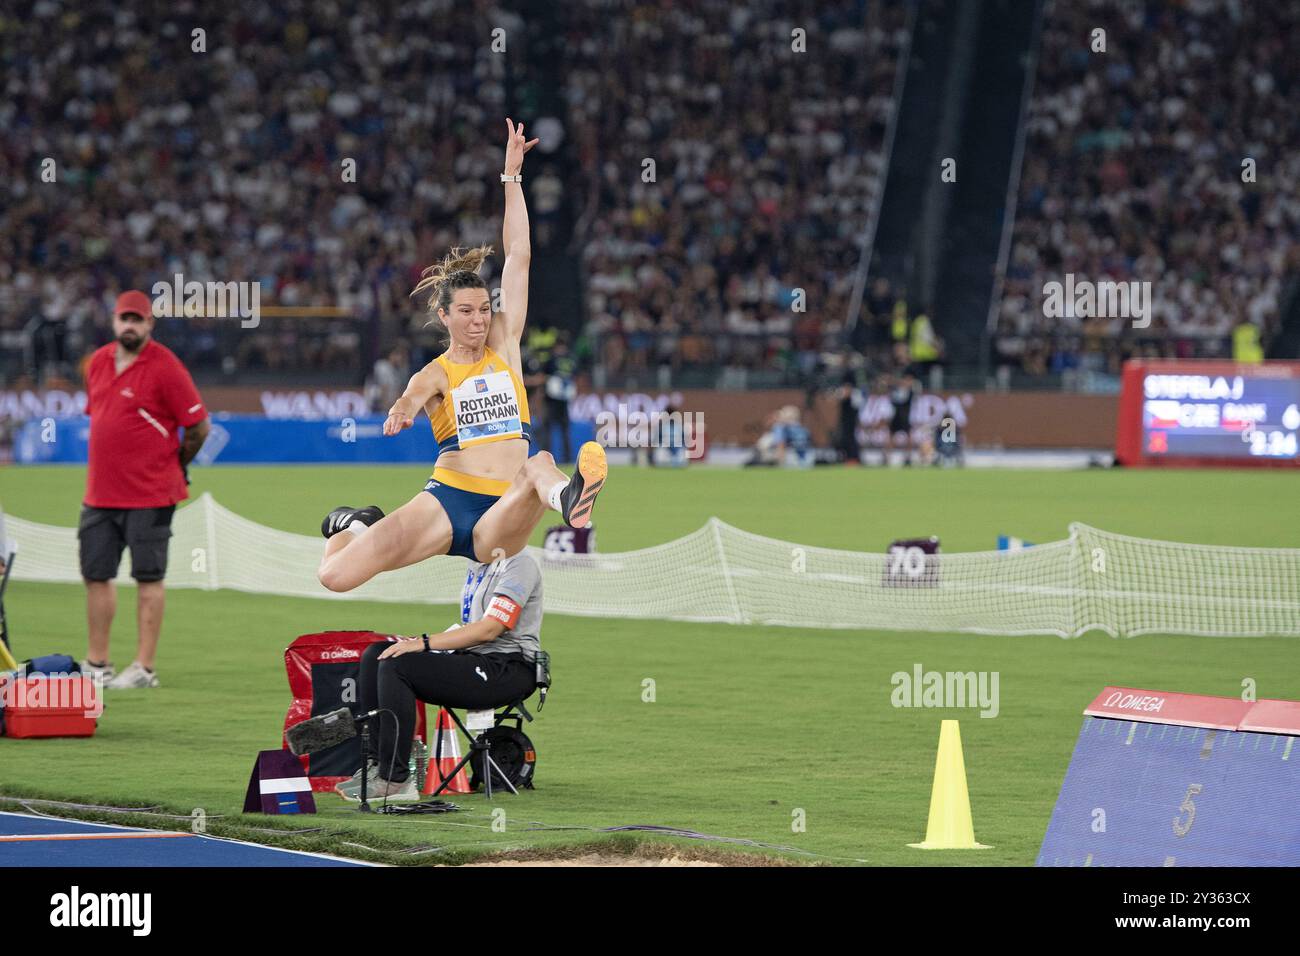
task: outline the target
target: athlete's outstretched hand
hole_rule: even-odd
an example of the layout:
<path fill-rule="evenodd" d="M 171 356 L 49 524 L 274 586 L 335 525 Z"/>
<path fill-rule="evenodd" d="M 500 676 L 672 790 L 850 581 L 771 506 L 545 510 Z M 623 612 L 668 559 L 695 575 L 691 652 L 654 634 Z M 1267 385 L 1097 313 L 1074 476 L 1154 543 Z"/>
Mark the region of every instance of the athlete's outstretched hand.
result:
<path fill-rule="evenodd" d="M 412 426 L 414 422 L 413 416 L 406 413 L 399 405 L 395 405 L 389 413 L 383 425 L 383 435 L 388 436 L 394 436 L 404 429 Z"/>
<path fill-rule="evenodd" d="M 507 120 L 508 135 L 504 168 L 503 172 L 507 175 L 517 175 L 521 171 L 524 154 L 540 141 L 536 138 L 530 141 L 525 140 L 522 122 L 516 127 L 508 117 Z"/>

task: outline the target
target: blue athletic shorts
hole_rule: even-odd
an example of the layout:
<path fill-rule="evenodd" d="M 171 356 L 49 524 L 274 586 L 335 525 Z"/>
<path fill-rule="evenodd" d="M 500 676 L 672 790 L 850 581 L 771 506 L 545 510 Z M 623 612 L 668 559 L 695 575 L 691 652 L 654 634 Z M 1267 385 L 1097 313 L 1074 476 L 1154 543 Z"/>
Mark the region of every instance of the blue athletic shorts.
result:
<path fill-rule="evenodd" d="M 447 483 L 444 469 L 435 469 L 435 476 L 429 479 L 423 489 L 437 499 L 450 519 L 454 535 L 447 554 L 463 557 L 473 561 L 478 561 L 474 550 L 473 531 L 480 517 L 498 501 L 501 496 L 465 490 Z"/>

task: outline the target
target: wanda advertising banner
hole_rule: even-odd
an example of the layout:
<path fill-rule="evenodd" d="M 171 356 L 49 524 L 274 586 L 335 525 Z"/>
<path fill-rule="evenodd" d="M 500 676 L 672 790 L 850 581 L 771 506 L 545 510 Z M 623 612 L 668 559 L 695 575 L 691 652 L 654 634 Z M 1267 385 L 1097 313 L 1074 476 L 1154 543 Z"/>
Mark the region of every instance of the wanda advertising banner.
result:
<path fill-rule="evenodd" d="M 1109 449 L 1114 438 L 1118 398 L 1111 396 L 1029 392 L 945 392 L 921 392 L 913 402 L 911 422 L 916 439 L 931 433 L 945 418 L 956 422 L 968 447 L 1026 449 Z M 803 390 L 732 391 L 684 390 L 668 391 L 584 393 L 574 399 L 570 407 L 577 441 L 588 439 L 597 417 L 662 412 L 672 409 L 701 418 L 708 446 L 752 446 L 770 425 L 773 414 L 789 404 L 802 410 L 804 421 L 819 444 L 829 444 L 838 424 L 838 401 L 831 392 L 815 395 L 810 408 Z M 353 421 L 359 434 L 370 426 L 365 398 L 359 391 L 341 389 L 271 390 L 255 387 L 207 386 L 200 389 L 218 424 L 223 414 L 273 422 L 314 422 L 335 427 Z M 26 422 L 30 431 L 39 422 L 79 419 L 84 427 L 84 391 L 0 391 L 0 436 L 13 434 Z M 883 445 L 893 409 L 885 395 L 868 395 L 858 412 L 862 435 L 868 445 Z M 542 402 L 533 401 L 534 417 L 540 414 Z"/>
<path fill-rule="evenodd" d="M 1053 393 L 940 392 L 922 392 L 913 402 L 911 423 L 915 439 L 931 434 L 946 417 L 954 420 L 969 447 L 1039 449 L 1110 449 L 1113 440 L 1118 399 L 1114 396 Z M 589 393 L 578 396 L 570 406 L 573 420 L 591 421 L 602 412 L 618 415 L 620 404 L 629 412 L 647 413 L 669 409 L 703 414 L 709 445 L 752 446 L 768 427 L 772 415 L 788 404 L 803 410 L 803 419 L 819 444 L 829 444 L 838 426 L 838 400 L 830 393 L 818 394 L 808 409 L 803 390 L 772 390 L 741 392 L 684 390 L 667 392 L 627 393 Z M 868 444 L 883 445 L 894 410 L 885 395 L 869 395 L 859 410 L 859 427 Z"/>
<path fill-rule="evenodd" d="M 319 389 L 311 390 L 268 390 L 251 387 L 227 386 L 201 386 L 200 391 L 210 411 L 240 414 L 259 414 L 271 419 L 302 420 L 335 420 L 368 415 L 368 405 L 364 395 L 356 390 Z M 33 419 L 78 417 L 84 414 L 86 395 L 84 390 L 45 389 L 41 390 L 0 390 L 0 424 L 22 422 Z"/>

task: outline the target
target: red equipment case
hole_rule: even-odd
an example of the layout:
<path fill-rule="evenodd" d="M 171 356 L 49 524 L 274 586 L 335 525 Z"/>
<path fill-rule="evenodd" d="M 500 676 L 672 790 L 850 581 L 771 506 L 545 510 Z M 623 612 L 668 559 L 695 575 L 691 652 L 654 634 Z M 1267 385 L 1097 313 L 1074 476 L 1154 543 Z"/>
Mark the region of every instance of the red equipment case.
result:
<path fill-rule="evenodd" d="M 102 712 L 102 702 L 93 679 L 78 675 L 0 678 L 0 697 L 3 701 L 5 735 L 14 738 L 86 737 L 95 735 L 98 717 Z"/>

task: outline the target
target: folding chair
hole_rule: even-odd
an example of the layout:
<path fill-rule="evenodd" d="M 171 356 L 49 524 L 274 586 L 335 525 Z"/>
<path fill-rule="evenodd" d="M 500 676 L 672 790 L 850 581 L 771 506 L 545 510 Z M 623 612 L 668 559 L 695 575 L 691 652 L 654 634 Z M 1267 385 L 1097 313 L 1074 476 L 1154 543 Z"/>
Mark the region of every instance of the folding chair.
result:
<path fill-rule="evenodd" d="M 512 794 L 518 795 L 518 790 L 493 754 L 494 744 L 503 763 L 518 770 L 516 775 L 522 787 L 532 789 L 532 774 L 536 759 L 535 748 L 522 730 L 524 720 L 531 722 L 535 719 L 523 702 L 533 695 L 529 693 L 498 707 L 479 710 L 467 710 L 465 721 L 450 707 L 445 708 L 455 724 L 470 742 L 469 748 L 454 768 L 442 776 L 442 781 L 429 798 L 438 798 L 470 761 L 477 776 L 481 770 L 485 795 L 491 800 L 494 778 L 505 784 Z M 541 651 L 536 658 L 538 679 L 534 689 L 539 692 L 538 713 L 543 708 L 550 684 L 549 654 Z M 443 728 L 440 724 L 431 753 L 435 755 L 443 753 Z M 497 733 L 498 729 L 510 721 L 514 722 L 513 733 Z"/>

